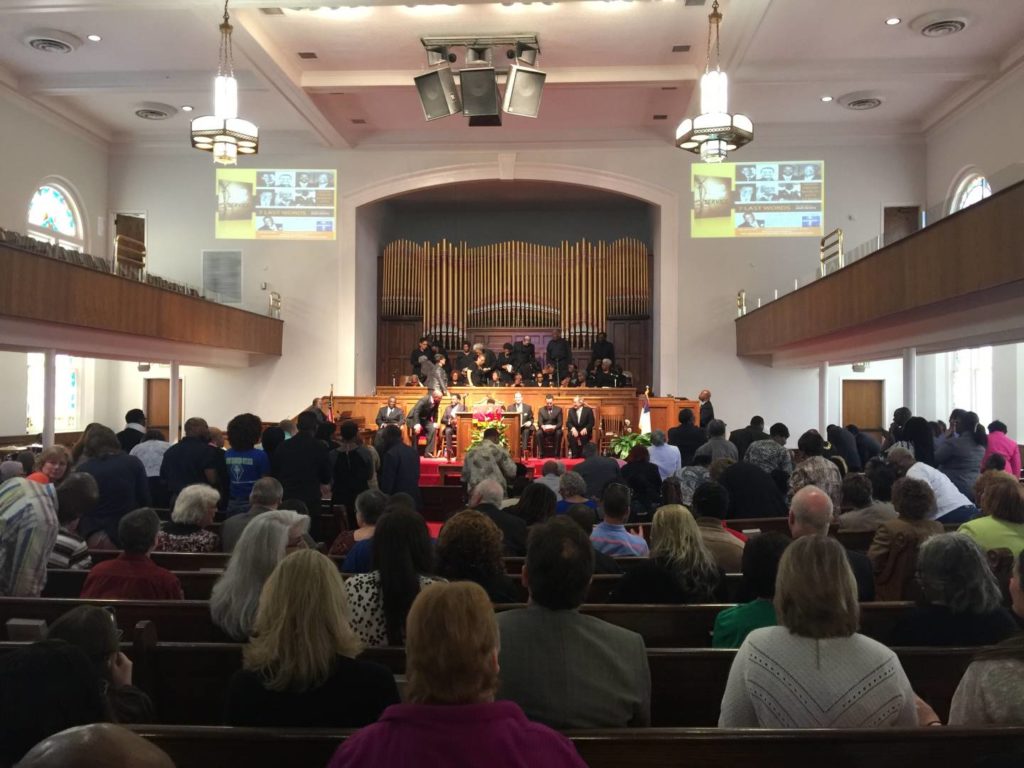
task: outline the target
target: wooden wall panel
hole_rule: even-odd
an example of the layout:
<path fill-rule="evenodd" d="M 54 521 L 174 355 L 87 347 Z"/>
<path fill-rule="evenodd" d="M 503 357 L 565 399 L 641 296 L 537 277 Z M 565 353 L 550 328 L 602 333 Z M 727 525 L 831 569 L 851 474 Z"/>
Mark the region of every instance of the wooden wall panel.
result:
<path fill-rule="evenodd" d="M 1020 235 L 1020 213 L 1024 208 L 1024 183 L 1019 183 L 969 208 L 948 217 L 841 270 L 736 319 L 737 355 L 767 355 L 804 342 L 857 332 L 899 314 L 904 321 L 919 313 L 922 319 L 956 299 L 968 300 L 982 312 L 989 301 L 989 293 L 1020 285 L 1024 291 L 1024 242 Z"/>
<path fill-rule="evenodd" d="M 280 320 L 188 296 L 72 264 L 21 251 L 0 243 L 0 267 L 7 279 L 0 281 L 0 315 L 187 343 L 216 348 L 266 355 L 281 356 L 283 324 Z"/>

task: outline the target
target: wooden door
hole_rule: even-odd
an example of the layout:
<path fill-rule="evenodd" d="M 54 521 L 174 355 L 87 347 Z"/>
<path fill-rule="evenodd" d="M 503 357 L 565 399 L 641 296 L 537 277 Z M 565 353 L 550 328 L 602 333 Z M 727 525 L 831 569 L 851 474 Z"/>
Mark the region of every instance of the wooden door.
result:
<path fill-rule="evenodd" d="M 158 429 L 163 432 L 166 438 L 169 430 L 169 379 L 150 378 L 145 380 L 145 411 L 147 415 L 147 428 Z M 179 416 L 183 413 L 182 406 L 182 398 L 181 379 L 178 383 L 178 394 Z M 180 436 L 180 423 L 179 425 L 179 438 Z"/>
<path fill-rule="evenodd" d="M 880 430 L 884 427 L 885 414 L 884 407 L 884 380 L 843 380 L 842 385 L 842 425 L 854 424 L 866 432 Z"/>

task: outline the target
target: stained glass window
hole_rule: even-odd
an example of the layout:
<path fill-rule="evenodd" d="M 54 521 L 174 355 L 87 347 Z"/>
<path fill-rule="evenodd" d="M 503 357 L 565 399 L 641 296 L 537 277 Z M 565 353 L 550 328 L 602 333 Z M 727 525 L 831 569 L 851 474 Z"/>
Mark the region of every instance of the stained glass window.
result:
<path fill-rule="evenodd" d="M 70 193 L 64 188 L 54 183 L 46 183 L 37 189 L 30 202 L 28 216 L 28 234 L 36 239 L 58 244 L 66 248 L 80 251 L 84 250 L 84 237 L 79 209 Z"/>
<path fill-rule="evenodd" d="M 56 380 L 55 419 L 55 432 L 76 431 L 80 425 L 81 385 L 83 362 L 81 358 L 57 354 L 55 365 Z M 40 353 L 28 353 L 27 358 L 27 417 L 26 432 L 30 434 L 42 431 L 44 396 L 44 355 Z"/>
<path fill-rule="evenodd" d="M 962 181 L 953 200 L 952 213 L 961 210 L 988 197 L 992 194 L 991 186 L 985 177 L 977 174 L 972 174 Z"/>

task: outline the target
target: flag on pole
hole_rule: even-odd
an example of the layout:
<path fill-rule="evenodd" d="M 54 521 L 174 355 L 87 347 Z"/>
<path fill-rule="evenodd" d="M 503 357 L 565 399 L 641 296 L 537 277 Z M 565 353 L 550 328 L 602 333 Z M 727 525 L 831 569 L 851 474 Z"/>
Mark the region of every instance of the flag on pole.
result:
<path fill-rule="evenodd" d="M 639 430 L 641 434 L 646 434 L 651 432 L 651 421 L 649 395 L 649 387 L 647 387 L 643 395 L 643 403 L 639 420 Z"/>

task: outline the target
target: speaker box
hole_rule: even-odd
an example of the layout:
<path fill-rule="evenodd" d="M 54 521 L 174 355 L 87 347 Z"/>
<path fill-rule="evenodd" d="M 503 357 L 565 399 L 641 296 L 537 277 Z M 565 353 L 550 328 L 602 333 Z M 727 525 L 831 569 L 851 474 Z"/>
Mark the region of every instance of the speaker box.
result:
<path fill-rule="evenodd" d="M 501 97 L 498 89 L 495 69 L 492 67 L 465 68 L 459 72 L 463 107 L 463 114 L 469 117 L 496 115 L 500 112 Z"/>
<path fill-rule="evenodd" d="M 453 115 L 462 111 L 462 104 L 454 81 L 454 77 L 450 68 L 444 67 L 416 76 L 414 79 L 423 110 L 425 119 L 429 121 Z"/>
<path fill-rule="evenodd" d="M 504 98 L 503 108 L 505 112 L 516 115 L 534 118 L 538 117 L 543 87 L 546 77 L 546 73 L 538 70 L 513 64 L 509 70 Z"/>

